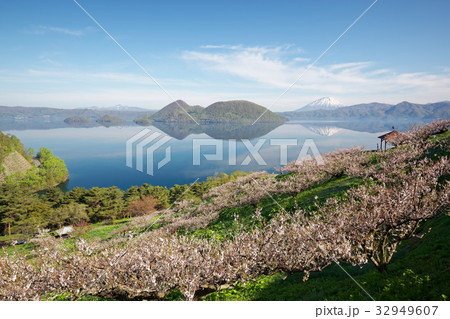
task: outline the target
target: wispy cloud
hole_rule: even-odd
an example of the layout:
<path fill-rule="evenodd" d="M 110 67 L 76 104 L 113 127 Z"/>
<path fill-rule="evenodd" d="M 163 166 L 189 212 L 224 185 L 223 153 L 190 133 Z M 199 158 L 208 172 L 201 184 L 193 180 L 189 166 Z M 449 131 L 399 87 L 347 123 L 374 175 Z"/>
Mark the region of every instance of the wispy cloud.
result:
<path fill-rule="evenodd" d="M 90 29 L 89 27 L 82 29 L 73 29 L 60 27 L 48 26 L 38 25 L 40 26 L 36 26 L 32 27 L 31 33 L 41 35 L 45 34 L 50 32 L 63 34 L 73 36 L 83 36 Z"/>
<path fill-rule="evenodd" d="M 28 80 L 31 81 L 45 81 L 59 83 L 76 83 L 74 82 L 90 83 L 94 85 L 99 84 L 103 86 L 114 83 L 117 84 L 126 84 L 137 85 L 154 86 L 154 83 L 151 79 L 144 75 L 130 73 L 108 72 L 85 72 L 69 70 L 71 71 L 52 70 L 29 69 L 22 73 L 16 74 L 15 76 L 8 78 L 12 81 L 15 80 L 19 82 Z M 190 80 L 179 79 L 171 78 L 163 78 L 160 82 L 175 87 L 201 87 L 203 84 Z"/>

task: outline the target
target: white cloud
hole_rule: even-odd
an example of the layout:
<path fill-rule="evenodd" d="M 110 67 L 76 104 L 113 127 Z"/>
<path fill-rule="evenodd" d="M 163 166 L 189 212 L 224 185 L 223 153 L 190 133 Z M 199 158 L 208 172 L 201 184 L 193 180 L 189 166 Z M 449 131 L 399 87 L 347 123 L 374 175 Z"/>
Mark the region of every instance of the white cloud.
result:
<path fill-rule="evenodd" d="M 354 62 L 325 65 L 317 65 L 309 69 L 302 78 L 283 99 L 279 100 L 278 107 L 283 106 L 288 109 L 293 109 L 298 106 L 309 102 L 305 99 L 305 95 L 319 97 L 332 95 L 340 98 L 344 103 L 348 104 L 375 101 L 395 103 L 404 100 L 410 100 L 421 103 L 449 99 L 450 85 L 450 72 L 435 74 L 422 72 L 400 73 L 384 68 L 377 68 L 374 63 L 366 61 L 364 62 Z M 187 51 L 183 54 L 183 58 L 190 63 L 195 63 L 202 69 L 220 74 L 226 74 L 234 76 L 238 80 L 250 83 L 256 88 L 265 89 L 269 88 L 283 90 L 289 87 L 308 66 L 306 58 L 300 57 L 284 58 L 283 47 L 275 48 L 231 46 L 204 46 L 202 51 Z M 286 102 L 290 104 L 295 103 L 295 106 L 288 106 Z M 230 50 L 216 50 L 220 48 Z M 278 96 L 274 95 L 272 101 Z M 297 94 L 297 102 L 294 101 Z"/>

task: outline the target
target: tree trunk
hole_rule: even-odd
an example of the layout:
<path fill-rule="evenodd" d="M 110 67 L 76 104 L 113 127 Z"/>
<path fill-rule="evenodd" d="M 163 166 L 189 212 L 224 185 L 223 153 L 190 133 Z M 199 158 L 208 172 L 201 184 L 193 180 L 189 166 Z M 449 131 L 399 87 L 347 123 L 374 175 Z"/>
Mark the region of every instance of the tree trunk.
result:
<path fill-rule="evenodd" d="M 381 263 L 377 265 L 376 266 L 377 270 L 381 273 L 386 272 L 387 270 L 387 265 L 389 264 L 382 262 L 384 263 Z"/>

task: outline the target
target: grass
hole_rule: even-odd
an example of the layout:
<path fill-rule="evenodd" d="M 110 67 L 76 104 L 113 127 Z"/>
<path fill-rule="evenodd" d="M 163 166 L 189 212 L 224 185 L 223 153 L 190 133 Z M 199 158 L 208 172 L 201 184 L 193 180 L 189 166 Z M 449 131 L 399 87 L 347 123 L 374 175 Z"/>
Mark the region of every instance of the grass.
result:
<path fill-rule="evenodd" d="M 107 240 L 113 237 L 115 231 L 127 223 L 132 219 L 128 218 L 124 218 L 126 219 L 115 220 L 110 224 L 106 224 L 106 226 L 104 222 L 94 224 L 90 226 L 88 231 L 82 235 L 82 239 L 83 238 L 87 240 L 94 239 L 103 240 Z"/>
<path fill-rule="evenodd" d="M 32 243 L 26 243 L 24 244 L 12 246 L 9 246 L 5 248 L 7 254 L 10 255 L 14 253 L 23 254 L 27 254 L 31 252 L 35 247 L 36 246 Z M 3 252 L 4 251 L 0 250 L 0 254 L 3 254 Z"/>

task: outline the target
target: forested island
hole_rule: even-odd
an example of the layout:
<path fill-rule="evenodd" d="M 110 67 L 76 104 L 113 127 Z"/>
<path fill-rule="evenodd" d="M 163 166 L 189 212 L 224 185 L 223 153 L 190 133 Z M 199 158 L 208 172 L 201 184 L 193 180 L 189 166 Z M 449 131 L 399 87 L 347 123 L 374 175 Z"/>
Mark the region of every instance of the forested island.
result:
<path fill-rule="evenodd" d="M 135 123 L 142 126 L 150 126 L 152 123 L 151 115 L 150 114 L 146 114 L 134 120 L 134 124 Z"/>
<path fill-rule="evenodd" d="M 84 125 L 89 124 L 92 122 L 91 119 L 85 117 L 75 116 L 73 117 L 69 117 L 65 119 L 64 118 L 64 122 L 70 125 Z"/>
<path fill-rule="evenodd" d="M 159 111 L 146 117 L 149 120 L 156 122 L 165 122 L 188 123 L 202 124 L 219 123 L 236 123 L 251 124 L 256 120 L 261 123 L 284 123 L 287 119 L 274 113 L 262 106 L 251 102 L 242 100 L 219 102 L 214 103 L 205 108 L 197 105 L 192 106 L 181 100 L 177 100 L 163 108 Z"/>
<path fill-rule="evenodd" d="M 103 116 L 96 120 L 96 122 L 102 125 L 107 127 L 110 126 L 119 125 L 127 121 L 124 120 L 124 119 L 116 117 L 107 114 Z"/>

